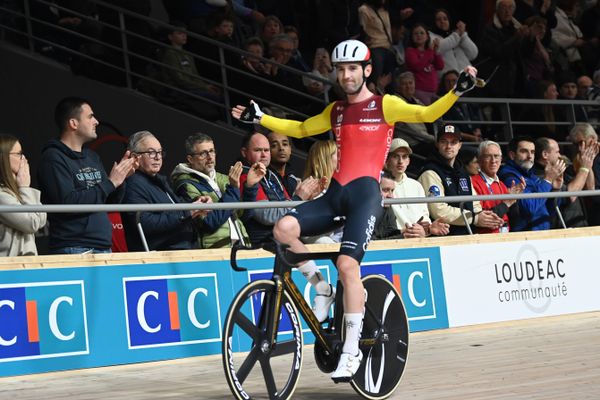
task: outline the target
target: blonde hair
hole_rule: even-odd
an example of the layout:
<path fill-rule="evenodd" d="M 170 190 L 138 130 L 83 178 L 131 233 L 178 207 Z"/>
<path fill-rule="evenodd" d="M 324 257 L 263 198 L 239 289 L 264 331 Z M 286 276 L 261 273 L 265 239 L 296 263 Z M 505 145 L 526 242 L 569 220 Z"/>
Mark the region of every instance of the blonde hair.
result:
<path fill-rule="evenodd" d="M 303 179 L 310 177 L 318 179 L 325 178 L 327 179 L 327 187 L 332 176 L 335 168 L 332 161 L 332 156 L 337 150 L 335 141 L 331 140 L 322 140 L 314 143 L 309 150 L 304 172 Z"/>
<path fill-rule="evenodd" d="M 17 138 L 11 135 L 6 135 L 2 134 L 0 137 L 0 164 L 1 168 L 0 173 L 0 186 L 8 188 L 21 203 L 23 201 L 19 191 L 17 182 L 12 170 L 10 162 L 10 153 L 15 144 L 19 141 Z"/>

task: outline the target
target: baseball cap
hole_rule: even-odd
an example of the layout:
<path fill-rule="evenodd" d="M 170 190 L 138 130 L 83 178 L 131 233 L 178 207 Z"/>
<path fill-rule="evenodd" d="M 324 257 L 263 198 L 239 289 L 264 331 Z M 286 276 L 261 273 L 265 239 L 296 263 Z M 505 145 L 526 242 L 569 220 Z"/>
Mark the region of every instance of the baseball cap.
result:
<path fill-rule="evenodd" d="M 412 154 L 412 150 L 407 142 L 403 139 L 399 138 L 394 138 L 396 139 L 393 139 L 390 146 L 389 153 L 393 153 L 395 151 L 400 148 L 406 148 L 409 154 Z"/>
<path fill-rule="evenodd" d="M 462 136 L 459 128 L 454 125 L 450 124 L 447 124 L 443 126 L 443 128 L 438 132 L 436 140 L 438 141 L 445 135 L 452 135 L 459 139 L 457 140 L 462 140 Z"/>

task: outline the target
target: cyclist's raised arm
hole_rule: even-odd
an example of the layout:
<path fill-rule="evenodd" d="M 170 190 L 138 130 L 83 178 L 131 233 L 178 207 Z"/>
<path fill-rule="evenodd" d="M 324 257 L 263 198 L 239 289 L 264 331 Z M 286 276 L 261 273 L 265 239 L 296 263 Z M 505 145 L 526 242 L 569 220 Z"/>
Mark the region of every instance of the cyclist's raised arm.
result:
<path fill-rule="evenodd" d="M 302 122 L 293 120 L 277 118 L 266 114 L 264 114 L 260 120 L 261 125 L 273 131 L 296 138 L 302 138 L 319 134 L 325 132 L 331 128 L 330 112 L 335 103 L 331 103 L 319 114 L 309 118 Z"/>
<path fill-rule="evenodd" d="M 386 122 L 392 125 L 397 122 L 415 123 L 418 122 L 429 123 L 433 122 L 445 114 L 449 110 L 459 97 L 453 91 L 451 91 L 430 105 L 428 106 L 409 104 L 399 97 L 392 95 L 385 95 L 382 102 L 384 115 Z"/>
<path fill-rule="evenodd" d="M 334 103 L 329 104 L 320 114 L 309 118 L 302 122 L 293 120 L 277 118 L 263 113 L 255 102 L 252 100 L 250 106 L 246 107 L 238 105 L 231 110 L 232 116 L 244 123 L 256 123 L 278 133 L 297 138 L 302 138 L 319 134 L 325 132 L 331 128 L 330 115 Z"/>
<path fill-rule="evenodd" d="M 442 97 L 430 105 L 426 106 L 409 104 L 397 96 L 385 95 L 382 102 L 383 106 L 384 117 L 387 123 L 391 125 L 397 122 L 406 122 L 410 123 L 417 122 L 422 122 L 429 123 L 433 122 L 442 116 L 448 111 L 461 95 L 473 89 L 476 83 L 476 77 L 477 71 L 474 67 L 468 66 L 460 73 L 455 87 Z"/>

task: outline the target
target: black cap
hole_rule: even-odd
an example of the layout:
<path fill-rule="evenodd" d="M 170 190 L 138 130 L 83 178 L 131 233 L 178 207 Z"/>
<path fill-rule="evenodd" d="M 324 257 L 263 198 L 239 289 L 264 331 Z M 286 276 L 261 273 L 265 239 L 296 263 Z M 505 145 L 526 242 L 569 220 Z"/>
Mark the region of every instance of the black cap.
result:
<path fill-rule="evenodd" d="M 452 135 L 459 139 L 457 140 L 462 140 L 462 136 L 459 128 L 454 125 L 450 124 L 447 124 L 442 127 L 442 129 L 438 132 L 437 137 L 437 141 L 438 141 L 445 135 Z"/>

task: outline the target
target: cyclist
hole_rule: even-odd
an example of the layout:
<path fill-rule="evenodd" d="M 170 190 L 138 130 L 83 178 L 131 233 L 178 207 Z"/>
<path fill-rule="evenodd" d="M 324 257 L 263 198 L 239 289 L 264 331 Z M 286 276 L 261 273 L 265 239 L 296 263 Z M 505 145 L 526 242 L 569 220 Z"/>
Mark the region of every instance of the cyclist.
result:
<path fill-rule="evenodd" d="M 379 96 L 372 93 L 365 84 L 372 71 L 370 52 L 365 44 L 356 40 L 348 40 L 340 43 L 333 50 L 331 59 L 335 67 L 338 83 L 347 95 L 347 100 L 330 103 L 321 113 L 302 122 L 277 118 L 262 113 L 258 105 L 252 101 L 249 107 L 237 106 L 232 109 L 233 117 L 247 123 L 257 123 L 271 130 L 296 138 L 302 138 L 333 130 L 337 146 L 337 165 L 330 185 L 326 193 L 319 198 L 301 205 L 279 220 L 274 227 L 274 235 L 277 240 L 290 246 L 290 250 L 297 252 L 307 252 L 305 245 L 299 240 L 300 236 L 313 236 L 333 230 L 339 222 L 341 216 L 345 217 L 344 231 L 336 266 L 344 288 L 344 301 L 345 339 L 338 366 L 330 377 L 336 382 L 350 381 L 361 364 L 362 356 L 359 345 L 365 301 L 359 266 L 372 235 L 377 220 L 382 213 L 379 179 L 393 136 L 394 124 L 399 121 L 406 122 L 432 122 L 439 118 L 453 105 L 460 95 L 474 87 L 476 71 L 474 67 L 467 67 L 460 75 L 455 88 L 428 107 L 409 104 L 398 97 L 390 95 Z M 325 320 L 335 297 L 335 291 L 322 277 L 312 260 L 298 268 L 314 287 L 317 293 L 313 310 L 320 321 Z"/>

